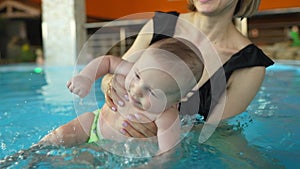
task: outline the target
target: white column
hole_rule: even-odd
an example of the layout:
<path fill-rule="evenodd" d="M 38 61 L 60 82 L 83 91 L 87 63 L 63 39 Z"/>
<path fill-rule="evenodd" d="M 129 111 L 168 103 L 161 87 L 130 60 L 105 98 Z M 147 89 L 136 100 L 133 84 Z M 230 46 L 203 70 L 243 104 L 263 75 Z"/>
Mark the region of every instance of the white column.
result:
<path fill-rule="evenodd" d="M 46 63 L 46 65 L 74 65 L 79 52 L 86 38 L 86 31 L 83 26 L 86 21 L 85 4 L 85 0 L 42 0 L 42 22 L 43 40 L 44 52 Z"/>
<path fill-rule="evenodd" d="M 243 18 L 242 20 L 239 18 L 235 18 L 235 25 L 236 27 L 243 35 L 247 37 L 248 35 L 248 25 L 247 18 Z"/>

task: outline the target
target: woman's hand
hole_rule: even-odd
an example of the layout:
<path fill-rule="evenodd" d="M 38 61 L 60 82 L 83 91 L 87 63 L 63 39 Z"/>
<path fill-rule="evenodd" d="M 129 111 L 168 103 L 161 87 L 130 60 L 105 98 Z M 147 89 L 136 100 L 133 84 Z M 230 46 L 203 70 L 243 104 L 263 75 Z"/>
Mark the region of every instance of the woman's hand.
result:
<path fill-rule="evenodd" d="M 147 138 L 157 136 L 157 128 L 156 124 L 152 121 L 150 121 L 147 117 L 142 114 L 136 113 L 138 114 L 130 115 L 128 116 L 128 120 L 125 120 L 122 124 L 123 128 L 120 130 L 122 134 L 129 137 L 142 138 Z"/>
<path fill-rule="evenodd" d="M 125 120 L 122 125 L 124 127 L 120 130 L 122 134 L 128 136 L 128 137 L 143 138 L 147 138 L 152 137 L 157 135 L 157 127 L 153 121 L 151 121 L 146 117 L 142 114 L 138 114 L 128 116 L 128 120 Z M 129 100 L 125 87 L 125 76 L 115 74 L 108 83 L 105 94 L 106 102 L 110 109 L 114 111 L 117 111 L 119 106 L 123 107 L 126 103 L 127 105 Z M 134 113 L 136 112 L 131 112 Z"/>
<path fill-rule="evenodd" d="M 128 100 L 128 96 L 125 87 L 125 76 L 115 74 L 108 83 L 107 89 L 106 89 L 105 93 L 106 103 L 112 111 L 117 111 L 117 107 L 119 106 L 123 107 Z"/>

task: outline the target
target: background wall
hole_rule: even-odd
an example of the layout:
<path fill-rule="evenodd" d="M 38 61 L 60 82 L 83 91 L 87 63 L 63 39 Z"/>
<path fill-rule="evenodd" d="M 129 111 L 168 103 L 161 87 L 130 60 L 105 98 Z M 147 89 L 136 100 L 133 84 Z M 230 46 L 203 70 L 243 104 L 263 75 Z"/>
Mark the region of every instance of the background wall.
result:
<path fill-rule="evenodd" d="M 300 7 L 300 1 L 298 0 L 283 0 L 285 1 L 281 0 L 261 0 L 260 8 L 258 9 L 263 10 L 275 9 L 282 8 L 287 8 Z"/>
<path fill-rule="evenodd" d="M 181 12 L 187 12 L 187 0 L 122 0 L 124 1 L 116 0 L 102 1 L 90 0 L 86 0 L 87 13 L 89 16 L 93 16 L 103 18 L 116 18 L 120 17 L 137 12 L 152 12 L 158 10 L 164 11 L 175 10 Z M 284 2 L 281 0 L 261 0 L 259 11 L 282 8 L 300 7 L 300 0 L 285 0 Z"/>
<path fill-rule="evenodd" d="M 174 10 L 181 12 L 186 12 L 187 0 L 105 0 L 86 0 L 86 6 L 87 16 L 92 17 L 106 19 L 114 19 L 138 12 L 151 12 L 159 10 L 163 11 L 167 11 Z M 300 0 L 261 0 L 261 4 L 259 9 L 260 11 L 274 9 L 287 8 L 300 7 Z M 41 3 L 41 0 L 32 0 L 30 1 Z"/>

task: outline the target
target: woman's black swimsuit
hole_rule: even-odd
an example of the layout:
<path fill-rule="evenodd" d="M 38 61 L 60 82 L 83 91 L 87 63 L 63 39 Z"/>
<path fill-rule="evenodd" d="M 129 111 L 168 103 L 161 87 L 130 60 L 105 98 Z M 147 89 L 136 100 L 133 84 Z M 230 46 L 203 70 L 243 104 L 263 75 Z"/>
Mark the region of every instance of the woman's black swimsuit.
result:
<path fill-rule="evenodd" d="M 205 121 L 210 112 L 217 103 L 221 95 L 225 90 L 226 86 L 222 81 L 226 83 L 234 71 L 239 69 L 257 66 L 263 66 L 267 67 L 275 63 L 267 56 L 254 44 L 250 44 L 236 53 L 220 68 L 218 70 L 199 90 L 199 95 L 195 94 L 187 103 L 181 103 L 180 108 L 180 113 L 186 113 L 190 114 L 192 112 L 198 111 L 200 115 L 204 116 Z M 179 14 L 180 13 L 174 12 L 170 12 L 166 13 L 162 12 L 156 12 L 153 18 L 154 32 L 151 44 L 162 39 L 170 37 L 174 35 L 175 28 Z M 225 72 L 225 77 L 223 76 Z"/>

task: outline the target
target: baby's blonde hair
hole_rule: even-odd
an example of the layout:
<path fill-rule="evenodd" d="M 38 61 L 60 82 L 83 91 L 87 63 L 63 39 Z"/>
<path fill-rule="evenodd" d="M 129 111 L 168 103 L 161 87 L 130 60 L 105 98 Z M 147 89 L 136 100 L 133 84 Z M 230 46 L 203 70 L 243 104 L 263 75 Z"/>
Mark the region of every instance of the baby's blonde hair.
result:
<path fill-rule="evenodd" d="M 169 72 L 172 72 L 176 74 L 175 77 L 171 74 L 175 81 L 177 86 L 176 91 L 179 89 L 181 91 L 172 94 L 176 94 L 176 98 L 180 99 L 185 98 L 188 92 L 192 91 L 199 81 L 202 76 L 204 69 L 204 61 L 201 53 L 199 49 L 191 42 L 185 39 L 179 38 L 166 38 L 152 44 L 149 48 L 159 49 L 157 55 L 164 59 L 169 59 L 170 62 L 167 62 L 169 67 Z M 186 65 L 176 64 L 180 60 Z M 167 65 L 166 62 L 162 61 L 163 65 Z M 182 78 L 176 80 L 179 75 Z M 163 51 L 167 52 L 165 56 Z M 166 57 L 171 56 L 173 57 Z"/>
<path fill-rule="evenodd" d="M 202 55 L 198 48 L 191 42 L 187 40 L 180 38 L 168 38 L 159 41 L 150 46 L 153 48 L 156 48 L 167 51 L 173 54 L 183 61 L 189 68 L 192 72 L 194 76 L 196 81 L 199 81 L 202 75 L 204 67 Z"/>

